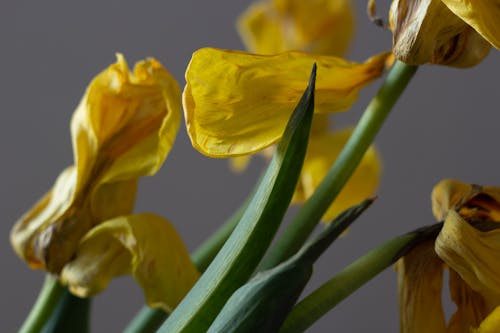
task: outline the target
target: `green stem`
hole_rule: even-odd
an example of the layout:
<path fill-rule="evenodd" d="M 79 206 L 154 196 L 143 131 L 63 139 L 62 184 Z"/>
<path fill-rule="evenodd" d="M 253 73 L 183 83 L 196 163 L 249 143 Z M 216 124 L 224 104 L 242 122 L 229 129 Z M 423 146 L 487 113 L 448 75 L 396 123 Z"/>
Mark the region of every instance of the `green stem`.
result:
<path fill-rule="evenodd" d="M 279 333 L 296 333 L 303 332 L 325 314 L 334 307 L 368 281 L 394 263 L 414 247 L 423 241 L 428 239 L 435 238 L 442 227 L 443 223 L 439 223 L 430 226 L 421 228 L 388 241 L 374 249 L 355 261 L 296 305 L 288 316 Z"/>
<path fill-rule="evenodd" d="M 227 239 L 236 226 L 240 219 L 248 204 L 248 199 L 222 226 L 196 249 L 191 256 L 193 262 L 200 272 L 204 272 L 213 259 L 224 244 Z M 154 332 L 158 329 L 168 316 L 168 313 L 160 309 L 144 306 L 140 311 L 128 325 L 124 331 L 124 333 L 143 333 Z"/>
<path fill-rule="evenodd" d="M 55 309 L 58 305 L 60 300 L 64 293 L 65 288 L 59 284 L 57 280 L 51 276 L 47 275 L 36 302 L 28 316 L 19 331 L 19 333 L 36 333 L 40 332 L 45 324 L 52 314 Z"/>
<path fill-rule="evenodd" d="M 407 65 L 401 62 L 397 61 L 389 73 L 377 94 L 367 107 L 351 136 L 328 173 L 310 198 L 302 207 L 269 254 L 260 265 L 259 270 L 265 270 L 273 267 L 292 256 L 302 246 L 332 202 L 340 192 L 356 168 L 382 126 L 387 116 L 415 73 L 418 67 Z"/>
<path fill-rule="evenodd" d="M 90 315 L 91 298 L 80 298 L 73 295 L 66 288 L 57 307 L 54 311 L 52 315 L 44 326 L 42 333 L 66 332 L 77 333 L 86 333 L 90 331 L 90 327 L 89 323 Z"/>

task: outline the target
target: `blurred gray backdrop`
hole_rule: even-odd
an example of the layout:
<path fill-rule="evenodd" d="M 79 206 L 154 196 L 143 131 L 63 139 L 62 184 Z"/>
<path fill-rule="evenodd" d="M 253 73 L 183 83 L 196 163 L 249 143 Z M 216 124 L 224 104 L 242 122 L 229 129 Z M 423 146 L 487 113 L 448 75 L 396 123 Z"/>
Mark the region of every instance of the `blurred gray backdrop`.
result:
<path fill-rule="evenodd" d="M 30 309 L 43 280 L 44 273 L 30 270 L 11 250 L 8 237 L 11 226 L 50 187 L 61 170 L 72 162 L 69 128 L 70 117 L 91 78 L 115 60 L 115 52 L 123 52 L 130 64 L 147 56 L 157 57 L 184 86 L 183 72 L 193 50 L 206 46 L 235 49 L 243 48 L 234 28 L 234 18 L 250 4 L 250 0 L 131 1 L 127 0 L 47 1 L 3 0 L 0 9 L 1 62 L 0 78 L 1 212 L 2 216 L 0 250 L 0 332 L 15 332 Z M 493 49 L 487 59 L 474 69 L 462 70 L 433 66 L 421 67 L 381 131 L 376 141 L 384 160 L 384 171 L 378 201 L 318 263 L 312 285 L 317 287 L 349 262 L 389 238 L 422 225 L 434 222 L 430 209 L 429 194 L 434 184 L 442 178 L 452 177 L 479 184 L 500 185 L 499 123 L 500 115 L 498 104 L 500 59 L 499 52 Z M 255 158 L 246 174 L 231 175 L 226 161 L 206 158 L 192 149 L 182 126 L 175 146 L 158 175 L 142 180 L 135 212 L 154 212 L 169 218 L 176 226 L 191 250 L 214 230 L 246 196 L 264 163 Z M 389 268 L 311 327 L 311 332 L 397 332 L 399 327 L 395 271 Z M 130 277 L 113 280 L 108 289 L 94 300 L 92 325 L 94 332 L 119 332 L 143 303 L 142 292 Z M 357 33 L 348 57 L 353 60 L 361 60 L 390 47 L 390 34 L 370 24 L 364 12 L 365 1 L 358 1 Z M 350 124 L 355 122 L 381 82 L 377 81 L 364 91 L 352 110 L 336 118 L 336 124 Z M 389 4 L 379 1 L 384 10 Z"/>

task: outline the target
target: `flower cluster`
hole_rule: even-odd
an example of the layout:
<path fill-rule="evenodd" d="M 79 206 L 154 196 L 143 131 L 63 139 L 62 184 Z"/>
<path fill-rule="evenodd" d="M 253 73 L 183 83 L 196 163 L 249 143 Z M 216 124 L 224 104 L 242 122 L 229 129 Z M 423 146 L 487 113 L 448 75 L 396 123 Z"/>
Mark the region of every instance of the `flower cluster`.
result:
<path fill-rule="evenodd" d="M 352 264 L 311 295 L 297 301 L 312 274 L 314 262 L 339 235 L 370 205 L 381 175 L 381 157 L 372 143 L 384 120 L 420 64 L 430 63 L 466 68 L 482 62 L 492 47 L 500 48 L 500 4 L 498 0 L 479 1 L 457 0 L 393 0 L 388 23 L 393 34 L 393 50 L 367 56 L 363 63 L 343 59 L 354 33 L 354 12 L 349 0 L 261 0 L 251 5 L 238 19 L 237 26 L 247 51 L 202 48 L 194 52 L 185 72 L 186 85 L 182 94 L 176 81 L 156 59 L 140 60 L 130 72 L 123 56 L 93 79 L 73 115 L 70 128 L 75 162 L 63 170 L 52 188 L 12 228 L 11 241 L 16 253 L 32 268 L 45 270 L 77 296 L 90 297 L 104 290 L 112 278 L 130 273 L 143 289 L 148 306 L 162 309 L 159 313 L 147 308 L 132 331 L 156 330 L 168 312 L 172 314 L 159 330 L 165 332 L 273 331 L 298 332 L 386 267 L 396 262 L 400 300 L 401 332 L 494 332 L 500 330 L 500 272 L 495 260 L 500 252 L 500 188 L 470 185 L 454 180 L 443 180 L 432 191 L 432 210 L 439 223 L 389 241 Z M 233 169 L 243 171 L 252 155 L 259 153 L 269 160 L 267 171 L 242 211 L 201 247 L 203 253 L 190 255 L 172 223 L 153 213 L 133 213 L 139 177 L 155 175 L 173 147 L 183 112 L 192 147 L 208 157 L 229 158 Z M 391 69 L 389 75 L 356 127 L 330 130 L 331 115 L 351 109 L 361 90 Z M 458 305 L 455 314 L 446 323 L 442 302 L 443 270 L 448 269 L 451 299 Z M 271 242 L 291 202 L 303 206 L 273 247 Z M 316 238 L 307 240 L 320 220 L 328 223 Z"/>

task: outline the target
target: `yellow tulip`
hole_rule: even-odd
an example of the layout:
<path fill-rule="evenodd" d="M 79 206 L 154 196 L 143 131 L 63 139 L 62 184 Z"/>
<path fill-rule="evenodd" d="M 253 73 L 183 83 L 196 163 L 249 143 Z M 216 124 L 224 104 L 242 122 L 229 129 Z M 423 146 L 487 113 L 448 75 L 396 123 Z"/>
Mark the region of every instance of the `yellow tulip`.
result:
<path fill-rule="evenodd" d="M 499 1 L 495 0 L 478 1 L 460 0 L 427 0 L 423 1 L 417 0 L 393 0 L 390 10 L 390 25 L 393 32 L 393 52 L 397 59 L 412 65 L 417 65 L 428 63 L 447 65 L 457 67 L 468 67 L 476 65 L 486 57 L 492 45 L 498 48 L 500 44 L 500 24 L 498 20 L 500 13 Z"/>
<path fill-rule="evenodd" d="M 11 233 L 11 241 L 16 253 L 33 268 L 43 269 L 58 275 L 64 272 L 61 281 L 68 283 L 73 291 L 79 295 L 86 296 L 102 289 L 110 277 L 131 272 L 143 286 L 149 302 L 166 307 L 175 305 L 179 298 L 178 293 L 185 293 L 188 289 L 183 284 L 192 284 L 197 277 L 197 273 L 181 240 L 167 222 L 151 215 L 136 217 L 127 217 L 133 209 L 139 177 L 154 174 L 159 169 L 173 145 L 180 124 L 181 112 L 180 90 L 175 80 L 157 60 L 149 59 L 137 63 L 133 72 L 130 72 L 122 55 L 118 55 L 116 62 L 93 79 L 72 117 L 71 130 L 74 155 L 74 164 L 63 171 L 50 191 L 16 223 Z M 171 285 L 180 288 L 167 297 L 162 289 L 169 285 L 174 277 L 181 278 L 186 281 Z M 163 242 L 144 244 L 146 236 L 159 238 Z M 154 298 L 151 288 L 158 290 L 163 303 Z M 166 268 L 155 263 L 166 260 L 173 266 Z M 168 276 L 172 271 L 176 272 L 174 276 Z M 186 270 L 182 275 L 177 270 Z M 164 255 L 168 248 L 170 255 Z"/>
<path fill-rule="evenodd" d="M 444 226 L 435 241 L 429 241 L 418 246 L 395 265 L 399 275 L 401 332 L 466 332 L 479 327 L 478 332 L 492 332 L 500 330 L 498 311 L 494 311 L 500 304 L 500 266 L 497 259 L 500 252 L 500 188 L 478 186 L 465 184 L 454 180 L 444 180 L 435 187 L 432 194 L 433 212 L 438 220 L 444 220 Z M 442 274 L 446 266 L 450 273 L 449 285 L 451 298 L 457 306 L 456 312 L 446 325 L 441 302 Z"/>
<path fill-rule="evenodd" d="M 345 0 L 264 0 L 253 3 L 239 18 L 237 24 L 238 30 L 247 49 L 252 52 L 260 54 L 272 54 L 295 50 L 314 53 L 340 56 L 344 55 L 352 38 L 354 27 L 354 17 L 351 1 Z"/>
<path fill-rule="evenodd" d="M 383 73 L 389 54 L 385 53 L 371 58 L 364 63 L 359 64 L 331 56 L 313 55 L 297 52 L 289 52 L 276 55 L 257 55 L 243 52 L 203 48 L 194 53 L 186 72 L 186 84 L 183 94 L 183 103 L 188 133 L 194 147 L 204 154 L 213 157 L 231 157 L 255 153 L 275 143 L 280 139 L 290 115 L 304 90 L 312 66 L 315 61 L 318 67 L 316 84 L 315 113 L 333 113 L 347 110 L 357 99 L 358 91 Z"/>

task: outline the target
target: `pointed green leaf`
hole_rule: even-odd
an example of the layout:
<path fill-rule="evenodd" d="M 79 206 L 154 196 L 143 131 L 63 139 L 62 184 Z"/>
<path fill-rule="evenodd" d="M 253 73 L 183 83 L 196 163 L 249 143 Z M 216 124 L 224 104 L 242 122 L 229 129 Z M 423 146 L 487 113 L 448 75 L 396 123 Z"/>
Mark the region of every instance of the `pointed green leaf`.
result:
<path fill-rule="evenodd" d="M 324 230 L 312 241 L 304 245 L 298 253 L 273 269 L 260 273 L 234 293 L 225 305 L 209 329 L 209 333 L 231 333 L 275 332 L 279 329 L 309 280 L 313 270 L 313 264 L 337 237 L 374 201 L 366 199 L 364 202 L 347 210 L 341 214 Z"/>
<path fill-rule="evenodd" d="M 418 229 L 392 239 L 372 250 L 352 263 L 323 285 L 298 303 L 292 310 L 279 331 L 281 333 L 298 333 L 303 332 L 326 313 L 368 281 L 394 263 L 403 256 L 415 246 L 423 241 L 436 237 L 442 227 L 443 223 L 439 223 Z"/>
<path fill-rule="evenodd" d="M 234 231 L 219 253 L 193 288 L 160 328 L 158 332 L 205 332 L 232 293 L 248 280 L 270 244 L 288 207 L 300 173 L 305 155 L 314 107 L 314 89 L 316 66 L 314 65 L 309 84 L 305 92 L 291 117 L 272 160 L 253 198 Z"/>

